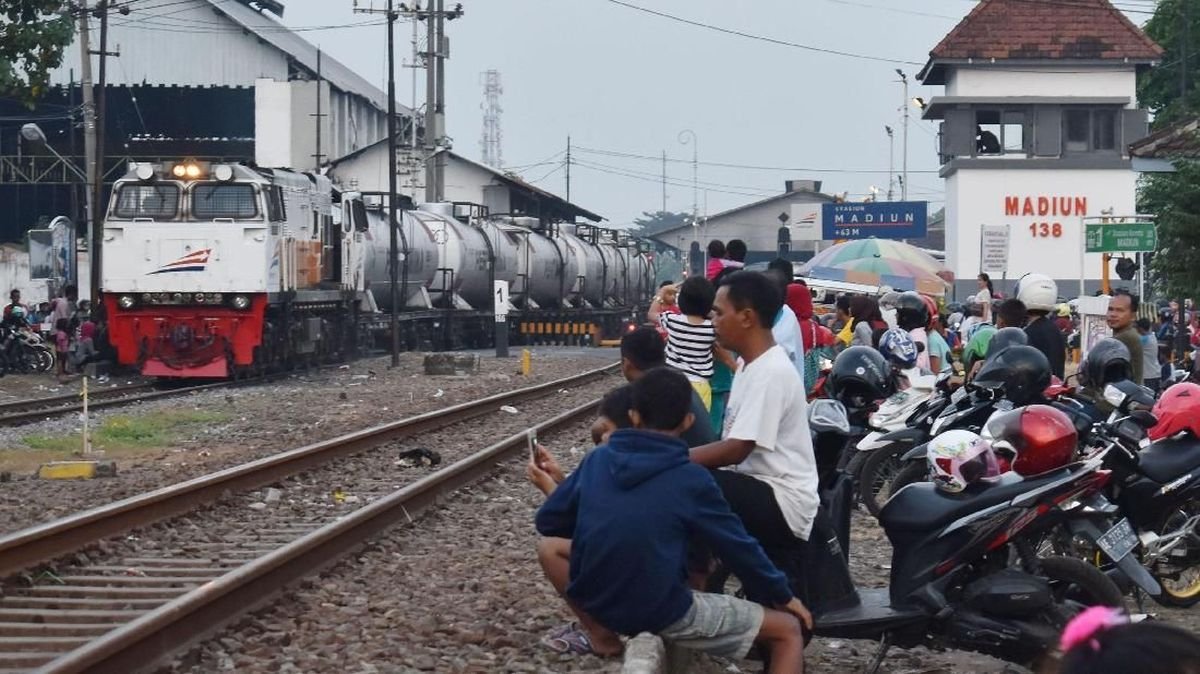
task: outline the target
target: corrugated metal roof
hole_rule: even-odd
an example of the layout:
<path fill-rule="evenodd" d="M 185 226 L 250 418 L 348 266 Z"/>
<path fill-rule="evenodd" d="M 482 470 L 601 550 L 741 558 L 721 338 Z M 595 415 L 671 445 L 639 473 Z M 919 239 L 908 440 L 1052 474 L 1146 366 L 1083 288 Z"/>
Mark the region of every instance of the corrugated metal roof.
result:
<path fill-rule="evenodd" d="M 279 22 L 235 0 L 206 0 L 212 7 L 264 41 L 289 55 L 297 62 L 313 72 L 317 72 L 317 48 Z M 324 52 L 321 58 L 321 75 L 333 86 L 346 92 L 362 96 L 383 112 L 387 110 L 387 97 L 385 93 L 352 70 Z M 396 102 L 397 115 L 411 115 L 411 109 Z"/>

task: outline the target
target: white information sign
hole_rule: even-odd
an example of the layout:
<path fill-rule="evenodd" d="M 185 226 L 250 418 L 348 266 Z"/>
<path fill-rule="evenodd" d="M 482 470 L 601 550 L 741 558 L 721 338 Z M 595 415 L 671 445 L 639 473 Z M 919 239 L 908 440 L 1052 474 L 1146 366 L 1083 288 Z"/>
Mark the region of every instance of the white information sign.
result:
<path fill-rule="evenodd" d="M 502 280 L 494 281 L 495 317 L 496 321 L 500 322 L 506 319 L 509 309 L 509 282 Z"/>
<path fill-rule="evenodd" d="M 1009 265 L 1010 228 L 1007 224 L 1001 225 L 981 225 L 981 255 L 980 272 L 992 275 L 1007 275 Z"/>

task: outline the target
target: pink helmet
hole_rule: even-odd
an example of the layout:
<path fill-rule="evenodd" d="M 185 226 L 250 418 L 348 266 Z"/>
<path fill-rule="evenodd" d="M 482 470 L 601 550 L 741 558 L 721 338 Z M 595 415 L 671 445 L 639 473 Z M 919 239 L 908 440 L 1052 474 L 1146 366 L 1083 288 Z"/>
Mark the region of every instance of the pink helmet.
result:
<path fill-rule="evenodd" d="M 995 455 L 989 443 L 977 434 L 964 430 L 950 430 L 939 435 L 929 442 L 927 449 L 927 460 L 932 481 L 941 490 L 952 493 L 961 492 L 969 485 L 982 479 L 1000 475 L 1000 469 Z"/>

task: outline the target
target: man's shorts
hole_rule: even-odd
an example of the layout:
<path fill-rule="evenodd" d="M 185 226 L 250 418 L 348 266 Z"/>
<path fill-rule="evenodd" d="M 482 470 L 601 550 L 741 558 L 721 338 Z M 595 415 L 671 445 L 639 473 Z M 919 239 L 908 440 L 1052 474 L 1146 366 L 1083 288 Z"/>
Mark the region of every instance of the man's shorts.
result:
<path fill-rule="evenodd" d="M 693 592 L 693 602 L 685 616 L 658 634 L 661 638 L 683 647 L 726 658 L 741 659 L 747 655 L 761 628 L 764 618 L 764 609 L 761 605 L 729 595 Z"/>

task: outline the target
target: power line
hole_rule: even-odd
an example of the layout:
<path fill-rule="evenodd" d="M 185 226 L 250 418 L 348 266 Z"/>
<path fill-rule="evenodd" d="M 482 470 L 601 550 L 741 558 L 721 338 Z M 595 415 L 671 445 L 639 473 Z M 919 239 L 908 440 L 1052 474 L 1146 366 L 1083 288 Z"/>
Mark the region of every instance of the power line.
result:
<path fill-rule="evenodd" d="M 705 29 L 778 45 L 791 47 L 813 52 L 893 64 L 899 64 L 919 66 L 924 64 L 917 62 L 862 54 L 813 46 L 746 32 L 714 25 L 643 7 L 619 0 L 606 0 L 611 3 L 648 14 Z"/>
<path fill-rule="evenodd" d="M 888 169 L 823 168 L 754 165 L 731 163 L 726 162 L 698 161 L 701 165 L 717 167 L 751 170 L 808 172 L 819 173 L 889 173 Z M 573 148 L 581 152 L 607 156 L 622 157 L 662 163 L 663 159 L 661 155 L 654 156 L 641 154 L 582 147 Z M 913 170 L 909 173 L 937 174 L 937 170 Z M 666 161 L 676 163 L 691 163 L 690 160 L 677 159 L 668 157 Z"/>

